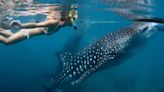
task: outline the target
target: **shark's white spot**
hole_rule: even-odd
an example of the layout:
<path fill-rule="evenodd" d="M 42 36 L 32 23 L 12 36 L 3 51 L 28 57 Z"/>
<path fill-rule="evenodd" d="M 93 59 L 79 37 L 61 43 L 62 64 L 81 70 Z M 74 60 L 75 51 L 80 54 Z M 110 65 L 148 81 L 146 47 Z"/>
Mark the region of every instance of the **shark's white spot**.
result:
<path fill-rule="evenodd" d="M 69 77 L 72 78 L 72 74 L 69 74 Z"/>

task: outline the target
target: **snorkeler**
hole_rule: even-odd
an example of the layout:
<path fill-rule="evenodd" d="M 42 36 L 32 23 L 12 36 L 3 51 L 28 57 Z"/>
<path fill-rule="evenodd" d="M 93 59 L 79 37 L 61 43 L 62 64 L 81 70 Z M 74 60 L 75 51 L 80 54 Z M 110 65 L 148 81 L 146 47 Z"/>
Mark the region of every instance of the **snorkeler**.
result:
<path fill-rule="evenodd" d="M 9 30 L 3 31 L 5 30 L 0 30 L 0 42 L 4 43 L 4 44 L 8 45 L 24 40 L 27 36 L 27 38 L 39 35 L 47 34 L 51 34 L 58 31 L 59 29 L 60 28 L 66 26 L 73 26 L 74 29 L 77 29 L 75 24 L 75 20 L 78 18 L 78 14 L 77 11 L 73 10 L 69 10 L 71 11 L 64 11 L 52 12 L 47 15 L 46 21 L 38 23 L 27 23 L 23 24 L 18 21 L 13 21 L 10 25 L 10 26 L 17 27 L 18 29 L 18 26 L 21 30 L 15 33 L 13 33 Z"/>

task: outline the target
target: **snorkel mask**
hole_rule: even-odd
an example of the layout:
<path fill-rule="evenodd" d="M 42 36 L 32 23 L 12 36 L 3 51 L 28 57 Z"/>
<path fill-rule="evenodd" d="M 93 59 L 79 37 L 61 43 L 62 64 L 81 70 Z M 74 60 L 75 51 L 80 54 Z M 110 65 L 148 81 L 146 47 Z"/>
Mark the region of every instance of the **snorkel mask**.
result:
<path fill-rule="evenodd" d="M 78 12 L 74 10 L 70 10 L 68 14 L 68 15 L 70 19 L 70 21 L 74 29 L 77 30 L 76 24 L 75 21 L 78 17 Z"/>

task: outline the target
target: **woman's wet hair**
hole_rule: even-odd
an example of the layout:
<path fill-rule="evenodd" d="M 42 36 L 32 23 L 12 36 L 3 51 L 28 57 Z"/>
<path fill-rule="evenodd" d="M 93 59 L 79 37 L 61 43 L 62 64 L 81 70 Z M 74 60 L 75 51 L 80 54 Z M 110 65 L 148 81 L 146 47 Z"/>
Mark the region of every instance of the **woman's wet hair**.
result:
<path fill-rule="evenodd" d="M 72 10 L 68 11 L 62 11 L 61 14 L 61 20 L 70 19 L 76 20 L 78 16 L 77 10 Z"/>

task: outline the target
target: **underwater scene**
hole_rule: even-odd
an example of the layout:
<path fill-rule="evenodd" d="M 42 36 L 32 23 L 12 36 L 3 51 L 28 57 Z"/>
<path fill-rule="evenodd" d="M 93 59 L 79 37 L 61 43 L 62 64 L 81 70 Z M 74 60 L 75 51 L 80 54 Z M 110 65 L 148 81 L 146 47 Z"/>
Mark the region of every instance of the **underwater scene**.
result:
<path fill-rule="evenodd" d="M 164 29 L 164 0 L 0 0 L 0 53 L 0 92 L 164 92 Z"/>

